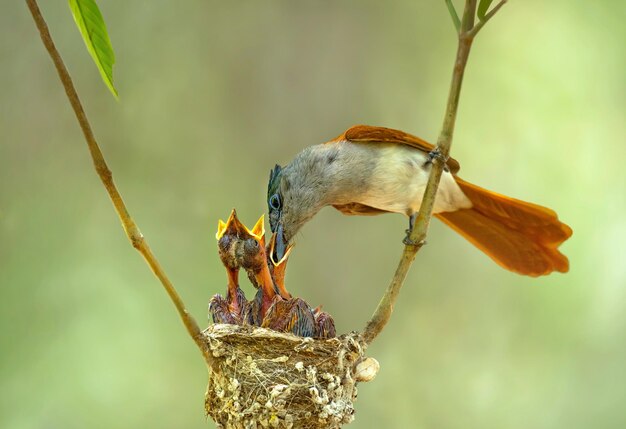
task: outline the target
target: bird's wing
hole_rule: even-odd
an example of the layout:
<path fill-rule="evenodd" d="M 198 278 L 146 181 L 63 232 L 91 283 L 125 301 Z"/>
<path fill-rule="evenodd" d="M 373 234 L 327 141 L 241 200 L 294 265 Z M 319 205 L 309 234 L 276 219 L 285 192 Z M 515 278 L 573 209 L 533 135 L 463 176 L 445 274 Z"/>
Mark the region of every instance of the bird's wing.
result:
<path fill-rule="evenodd" d="M 358 203 L 350 203 L 346 204 L 336 204 L 332 206 L 345 215 L 377 215 L 389 212 L 387 211 Z"/>
<path fill-rule="evenodd" d="M 398 130 L 382 127 L 363 125 L 357 125 L 352 127 L 336 138 L 330 141 L 329 143 L 345 140 L 352 142 L 390 143 L 405 144 L 427 153 L 432 151 L 436 147 L 431 144 L 413 135 Z M 460 168 L 459 162 L 452 158 L 448 158 L 447 166 L 451 173 L 456 174 Z"/>

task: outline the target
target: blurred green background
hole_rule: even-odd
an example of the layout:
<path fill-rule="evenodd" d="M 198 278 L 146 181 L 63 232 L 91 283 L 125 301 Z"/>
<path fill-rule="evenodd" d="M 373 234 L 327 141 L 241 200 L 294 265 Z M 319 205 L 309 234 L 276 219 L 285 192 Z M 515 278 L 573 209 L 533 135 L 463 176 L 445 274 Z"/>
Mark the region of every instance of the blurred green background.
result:
<path fill-rule="evenodd" d="M 571 272 L 533 280 L 507 273 L 438 221 L 431 227 L 428 246 L 418 255 L 388 328 L 368 351 L 382 363 L 376 382 L 361 385 L 354 428 L 626 428 L 626 286 L 625 73 L 626 9 L 622 1 L 511 1 L 478 37 L 467 69 L 452 155 L 463 163 L 462 177 L 494 190 L 551 207 L 574 229 L 574 236 L 561 248 L 571 260 Z M 357 122 L 399 128 L 434 141 L 441 123 L 455 49 L 454 31 L 443 1 L 381 0 L 309 1 L 100 1 L 117 56 L 115 77 L 120 103 L 109 94 L 86 51 L 65 1 L 40 1 L 57 44 L 73 76 L 97 136 L 131 212 L 194 315 L 205 326 L 208 297 L 225 289 L 225 274 L 217 257 L 214 236 L 218 218 L 225 218 L 233 206 L 250 226 L 265 209 L 266 178 L 274 163 L 286 163 L 305 146 L 326 141 Z M 163 290 L 123 234 L 110 203 L 93 170 L 82 136 L 24 2 L 4 2 L 0 8 L 0 251 L 0 428 L 212 428 L 202 413 L 207 370 Z M 286 281 L 292 291 L 333 314 L 340 332 L 362 328 L 391 277 L 399 257 L 406 219 L 400 216 L 349 218 L 327 208 L 302 230 Z"/>

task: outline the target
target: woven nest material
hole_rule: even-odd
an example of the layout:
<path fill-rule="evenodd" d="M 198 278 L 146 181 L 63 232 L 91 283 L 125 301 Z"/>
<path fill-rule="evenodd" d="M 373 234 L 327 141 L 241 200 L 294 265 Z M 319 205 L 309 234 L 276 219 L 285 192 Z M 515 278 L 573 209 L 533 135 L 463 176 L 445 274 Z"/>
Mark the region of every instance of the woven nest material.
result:
<path fill-rule="evenodd" d="M 322 340 L 315 340 L 255 327 L 220 324 L 215 324 L 203 331 L 210 354 L 209 377 L 205 403 L 206 412 L 217 424 L 219 428 L 338 428 L 354 419 L 353 403 L 357 398 L 357 382 L 373 380 L 378 370 L 378 364 L 373 358 L 364 358 L 364 349 L 359 333 L 351 333 L 337 338 Z"/>

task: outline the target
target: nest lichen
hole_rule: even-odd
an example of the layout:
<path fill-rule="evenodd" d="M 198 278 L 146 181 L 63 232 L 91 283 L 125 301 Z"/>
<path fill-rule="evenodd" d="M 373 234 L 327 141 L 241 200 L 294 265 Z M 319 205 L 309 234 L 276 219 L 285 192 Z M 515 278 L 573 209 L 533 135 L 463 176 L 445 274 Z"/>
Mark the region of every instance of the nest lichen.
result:
<path fill-rule="evenodd" d="M 353 403 L 356 399 L 358 382 L 372 380 L 378 370 L 378 364 L 373 358 L 364 358 L 364 347 L 359 334 L 353 333 L 326 340 L 316 340 L 256 327 L 221 324 L 213 324 L 203 332 L 210 355 L 209 378 L 205 403 L 206 413 L 222 428 L 338 428 L 354 419 Z"/>

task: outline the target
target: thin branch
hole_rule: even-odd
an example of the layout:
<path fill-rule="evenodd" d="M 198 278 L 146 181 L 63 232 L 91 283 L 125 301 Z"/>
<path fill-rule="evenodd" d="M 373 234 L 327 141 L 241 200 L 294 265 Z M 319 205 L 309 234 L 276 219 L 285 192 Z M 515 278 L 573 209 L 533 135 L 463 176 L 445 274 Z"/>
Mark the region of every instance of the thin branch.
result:
<path fill-rule="evenodd" d="M 501 0 L 492 10 L 485 15 L 484 19 L 480 20 L 468 33 L 468 37 L 475 37 L 480 30 L 507 2 L 507 0 Z"/>
<path fill-rule="evenodd" d="M 452 0 L 445 0 L 445 2 L 457 32 L 458 34 L 460 31 L 461 23 L 455 8 L 452 2 Z"/>
<path fill-rule="evenodd" d="M 53 61 L 70 103 L 85 137 L 93 162 L 96 171 L 106 189 L 122 224 L 124 230 L 133 247 L 138 250 L 162 284 L 177 310 L 189 334 L 200 349 L 208 363 L 211 359 L 202 340 L 202 332 L 194 318 L 187 311 L 181 298 L 151 250 L 142 234 L 128 212 L 123 200 L 112 179 L 112 174 L 107 165 L 93 133 L 91 127 L 71 78 L 60 55 L 55 46 L 45 21 L 35 0 L 25 0 L 28 6 L 38 29 L 43 43 Z"/>
<path fill-rule="evenodd" d="M 447 105 L 443 123 L 437 142 L 437 146 L 440 156 L 434 160 L 417 218 L 409 238 L 410 242 L 415 244 L 406 244 L 395 273 L 385 293 L 381 299 L 374 313 L 365 328 L 363 335 L 364 340 L 368 345 L 380 334 L 390 319 L 399 292 L 406 278 L 408 271 L 418 252 L 425 242 L 440 180 L 442 175 L 445 162 L 448 158 L 452 141 L 463 78 L 474 36 L 483 24 L 474 32 L 474 19 L 476 12 L 476 0 L 466 0 L 463 16 L 461 22 L 461 30 L 459 34 L 457 51 Z M 491 13 L 495 13 L 502 5 L 498 5 Z"/>
<path fill-rule="evenodd" d="M 465 3 L 464 11 L 461 24 L 461 30 L 460 34 L 466 33 L 468 31 L 474 26 L 474 21 L 476 14 L 477 0 L 466 0 L 466 5 Z"/>

